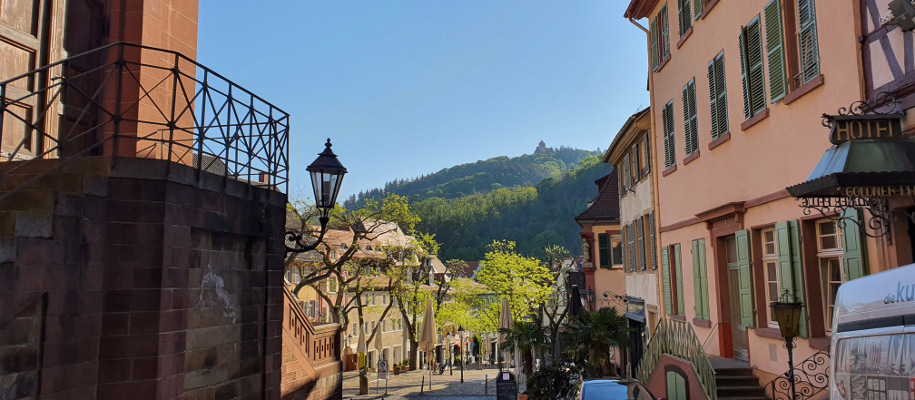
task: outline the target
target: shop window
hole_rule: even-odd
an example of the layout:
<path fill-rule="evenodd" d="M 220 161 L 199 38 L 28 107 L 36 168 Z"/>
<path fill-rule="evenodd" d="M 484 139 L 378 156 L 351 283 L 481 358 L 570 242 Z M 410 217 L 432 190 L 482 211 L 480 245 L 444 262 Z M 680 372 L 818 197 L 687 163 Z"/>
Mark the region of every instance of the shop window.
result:
<path fill-rule="evenodd" d="M 778 246 L 775 229 L 766 229 L 761 232 L 762 247 L 762 262 L 764 266 L 766 299 L 766 305 L 779 300 L 781 294 L 778 258 Z M 774 313 L 769 312 L 767 322 L 770 327 L 777 328 L 778 324 L 774 317 Z"/>

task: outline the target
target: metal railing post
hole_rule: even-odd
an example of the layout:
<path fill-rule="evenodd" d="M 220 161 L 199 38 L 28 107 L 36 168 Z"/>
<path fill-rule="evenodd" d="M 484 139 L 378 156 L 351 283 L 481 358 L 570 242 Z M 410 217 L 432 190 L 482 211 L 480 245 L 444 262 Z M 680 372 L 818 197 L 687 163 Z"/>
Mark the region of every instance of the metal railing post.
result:
<path fill-rule="evenodd" d="M 172 98 L 170 116 L 168 124 L 169 130 L 169 140 L 166 146 L 165 146 L 168 153 L 168 161 L 171 161 L 172 157 L 172 152 L 174 145 L 174 133 L 176 121 L 175 120 L 175 115 L 177 96 L 177 89 L 179 73 L 179 58 L 176 52 L 174 59 L 174 66 L 172 70 L 173 78 Z M 168 166 L 170 167 L 170 162 Z"/>
<path fill-rule="evenodd" d="M 203 127 L 207 125 L 206 119 L 207 99 L 207 95 L 209 91 L 208 78 L 209 71 L 207 69 L 203 69 L 204 74 L 202 86 L 201 118 L 200 119 L 201 126 L 197 127 L 198 132 L 197 143 L 197 167 L 196 172 L 197 174 L 196 179 L 199 181 L 204 162 L 203 157 L 203 153 L 204 141 L 207 133 Z"/>
<path fill-rule="evenodd" d="M 119 145 L 120 125 L 122 117 L 121 113 L 121 109 L 124 67 L 126 63 L 124 56 L 124 44 L 118 44 L 118 58 L 116 62 L 118 71 L 118 75 L 116 84 L 115 105 L 115 111 L 113 119 L 114 124 L 113 128 L 112 147 L 112 166 L 113 168 L 116 164 L 119 153 Z"/>

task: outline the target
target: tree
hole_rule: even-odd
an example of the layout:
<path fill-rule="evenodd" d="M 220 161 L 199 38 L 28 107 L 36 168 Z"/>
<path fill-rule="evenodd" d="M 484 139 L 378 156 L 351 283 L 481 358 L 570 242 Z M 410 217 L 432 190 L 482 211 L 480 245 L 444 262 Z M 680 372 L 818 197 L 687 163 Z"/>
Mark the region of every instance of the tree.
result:
<path fill-rule="evenodd" d="M 566 259 L 570 257 L 571 253 L 561 246 L 555 245 L 543 248 L 542 260 L 546 265 L 550 272 L 554 288 L 540 308 L 541 314 L 546 321 L 552 341 L 552 360 L 558 360 L 560 355 L 559 352 L 559 331 L 569 311 L 568 302 L 568 292 L 566 283 L 564 277 L 567 276 L 567 269 L 563 269 L 563 264 Z"/>
<path fill-rule="evenodd" d="M 573 319 L 565 326 L 566 330 L 562 334 L 562 339 L 567 355 L 580 364 L 587 359 L 587 364 L 581 366 L 594 376 L 602 376 L 609 371 L 610 363 L 609 352 L 611 347 L 625 348 L 628 342 L 628 320 L 617 312 L 616 308 L 607 307 L 591 312 L 582 310 L 578 317 Z"/>
<path fill-rule="evenodd" d="M 541 327 L 539 321 L 515 321 L 511 329 L 500 329 L 500 333 L 506 334 L 505 341 L 502 345 L 502 350 L 510 350 L 515 346 L 521 354 L 524 367 L 524 372 L 527 376 L 531 376 L 533 369 L 533 353 L 544 348 L 548 345 L 548 340 Z"/>
<path fill-rule="evenodd" d="M 526 257 L 515 251 L 515 241 L 494 241 L 489 247 L 477 275 L 477 281 L 485 285 L 500 298 L 507 298 L 510 305 L 513 320 L 520 321 L 528 318 L 534 310 L 546 301 L 550 293 L 553 279 L 548 268 L 543 265 L 536 258 Z"/>

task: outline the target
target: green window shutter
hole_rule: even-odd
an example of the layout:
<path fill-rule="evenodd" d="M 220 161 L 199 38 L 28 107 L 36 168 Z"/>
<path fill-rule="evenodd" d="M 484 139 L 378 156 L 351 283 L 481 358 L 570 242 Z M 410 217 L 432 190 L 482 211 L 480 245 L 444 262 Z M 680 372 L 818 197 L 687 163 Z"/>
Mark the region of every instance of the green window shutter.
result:
<path fill-rule="evenodd" d="M 677 296 L 677 315 L 685 316 L 685 307 L 683 285 L 683 267 L 681 257 L 681 249 L 680 244 L 675 244 L 674 247 L 675 267 L 676 277 L 675 275 Z"/>
<path fill-rule="evenodd" d="M 798 300 L 806 305 L 801 313 L 799 331 L 800 338 L 809 338 L 809 330 L 806 304 L 807 304 L 805 292 L 806 288 L 805 284 L 800 229 L 800 221 L 794 220 L 788 223 L 791 240 L 791 260 L 794 278 L 794 289 Z"/>
<path fill-rule="evenodd" d="M 644 153 L 646 169 L 646 175 L 651 169 L 651 161 L 652 157 L 651 152 L 650 138 L 648 133 L 644 133 Z"/>
<path fill-rule="evenodd" d="M 846 282 L 867 275 L 868 271 L 865 241 L 863 236 L 860 231 L 860 227 L 857 223 L 863 223 L 863 216 L 860 209 L 853 208 L 845 211 L 842 216 L 843 218 L 839 224 L 842 229 L 842 235 L 844 255 L 844 263 L 846 275 Z"/>
<path fill-rule="evenodd" d="M 623 263 L 622 267 L 624 272 L 626 269 L 628 253 L 627 230 L 624 225 L 621 230 L 622 238 L 621 242 L 623 257 L 622 256 Z"/>
<path fill-rule="evenodd" d="M 624 187 L 626 189 L 630 188 L 632 184 L 631 179 L 631 173 L 630 169 L 631 165 L 629 156 L 628 154 L 624 156 L 623 163 Z"/>
<path fill-rule="evenodd" d="M 602 268 L 609 268 L 609 239 L 607 233 L 599 233 L 598 236 L 599 258 L 599 266 Z"/>
<path fill-rule="evenodd" d="M 771 101 L 773 103 L 783 98 L 787 92 L 787 87 L 784 50 L 783 41 L 783 27 L 781 7 L 781 0 L 773 0 L 764 7 L 765 21 L 767 59 L 769 71 L 769 85 Z"/>
<path fill-rule="evenodd" d="M 718 133 L 718 137 L 728 132 L 729 132 L 728 123 L 728 115 L 727 94 L 725 72 L 725 66 L 724 53 L 722 52 L 714 59 L 715 77 L 715 88 L 717 92 L 717 97 L 716 102 L 718 123 L 717 121 Z"/>
<path fill-rule="evenodd" d="M 717 101 L 716 81 L 715 74 L 714 60 L 708 63 L 708 73 L 710 110 L 711 134 L 713 140 L 718 138 L 719 136 L 717 109 L 716 105 Z M 701 0 L 696 1 L 701 3 Z"/>
<path fill-rule="evenodd" d="M 671 100 L 664 108 L 662 111 L 662 119 L 664 131 L 665 153 L 665 167 L 668 168 L 676 164 L 676 158 L 674 134 L 673 109 L 673 103 Z"/>
<path fill-rule="evenodd" d="M 738 264 L 738 287 L 739 293 L 738 306 L 740 311 L 741 325 L 746 327 L 755 328 L 753 301 L 752 276 L 750 257 L 750 247 L 748 230 L 742 230 L 735 233 Z"/>
<path fill-rule="evenodd" d="M 667 5 L 665 4 L 661 9 L 658 17 L 660 33 L 660 58 L 662 60 L 668 56 L 670 52 L 669 29 L 669 14 Z"/>
<path fill-rule="evenodd" d="M 651 49 L 651 53 L 652 71 L 658 67 L 659 63 L 658 22 L 657 17 L 652 20 L 650 26 Z"/>
<path fill-rule="evenodd" d="M 697 115 L 695 100 L 695 81 L 693 78 L 683 89 L 684 126 L 685 136 L 685 154 L 690 155 L 698 151 L 698 128 Z"/>
<path fill-rule="evenodd" d="M 707 277 L 707 269 L 705 247 L 705 242 L 703 238 L 692 241 L 693 270 L 694 280 L 694 290 L 696 318 L 710 320 L 709 311 L 708 284 Z"/>
<path fill-rule="evenodd" d="M 692 139 L 690 119 L 689 106 L 689 95 L 688 93 L 689 85 L 683 87 L 682 92 L 682 100 L 684 120 L 684 145 L 685 155 L 689 155 L 692 154 Z"/>
<path fill-rule="evenodd" d="M 746 27 L 741 27 L 739 35 L 739 41 L 740 61 L 742 86 L 744 114 L 745 119 L 749 119 L 753 114 L 750 102 L 750 88 L 749 75 L 747 70 L 749 66 L 749 61 L 747 55 L 747 47 L 746 40 L 747 38 Z"/>
<path fill-rule="evenodd" d="M 641 216 L 637 218 L 636 224 L 638 232 L 639 244 L 638 243 L 639 251 L 639 270 L 647 270 L 647 263 L 645 247 L 646 243 L 645 228 L 644 224 L 644 220 Z"/>
<path fill-rule="evenodd" d="M 665 311 L 666 315 L 672 315 L 671 285 L 670 266 L 668 255 L 668 250 L 667 246 L 661 247 L 661 265 L 662 273 L 663 295 Z"/>
<path fill-rule="evenodd" d="M 747 53 L 749 73 L 748 80 L 750 84 L 750 103 L 751 104 L 753 116 L 763 111 L 767 108 L 766 102 L 762 42 L 761 24 L 759 15 L 746 27 Z"/>
<path fill-rule="evenodd" d="M 799 42 L 801 71 L 800 76 L 801 84 L 804 84 L 819 76 L 820 72 L 818 48 L 818 43 L 814 0 L 798 0 L 798 21 L 799 31 L 798 38 Z"/>
<path fill-rule="evenodd" d="M 650 252 L 652 269 L 657 269 L 658 267 L 656 249 L 655 226 L 655 220 L 653 211 L 649 213 L 649 228 L 650 244 L 651 248 Z"/>
<path fill-rule="evenodd" d="M 636 254 L 636 241 L 634 229 L 634 223 L 629 223 L 626 228 L 628 232 L 629 247 L 628 252 L 629 256 L 628 271 L 635 271 L 636 267 L 636 263 L 638 262 Z"/>
<path fill-rule="evenodd" d="M 693 9 L 694 19 L 697 20 L 700 18 L 702 13 L 704 9 L 704 2 L 707 0 L 693 0 Z"/>
<path fill-rule="evenodd" d="M 679 32 L 681 39 L 685 33 L 691 26 L 692 20 L 690 0 L 678 0 L 678 10 Z"/>

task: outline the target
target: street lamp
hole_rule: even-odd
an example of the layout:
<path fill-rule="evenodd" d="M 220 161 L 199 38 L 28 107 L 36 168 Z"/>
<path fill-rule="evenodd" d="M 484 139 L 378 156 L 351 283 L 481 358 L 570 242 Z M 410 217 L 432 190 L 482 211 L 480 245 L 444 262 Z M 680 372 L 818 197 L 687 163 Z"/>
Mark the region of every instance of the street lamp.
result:
<path fill-rule="evenodd" d="M 303 234 L 291 230 L 286 232 L 286 243 L 292 242 L 294 246 L 285 245 L 286 253 L 302 253 L 314 250 L 320 245 L 327 230 L 330 210 L 334 208 L 343 178 L 347 171 L 337 158 L 336 154 L 331 150 L 332 145 L 328 137 L 323 153 L 319 153 L 319 157 L 306 169 L 310 174 L 316 202 L 316 208 L 320 211 L 319 220 L 321 227 L 318 239 L 310 245 L 303 242 Z"/>
<path fill-rule="evenodd" d="M 789 364 L 788 377 L 790 379 L 792 392 L 792 399 L 796 398 L 796 392 L 793 359 L 793 355 L 794 339 L 798 336 L 800 325 L 800 318 L 803 307 L 803 303 L 797 301 L 796 297 L 791 294 L 786 288 L 780 298 L 782 300 L 770 303 L 774 317 L 779 325 L 780 331 L 785 340 L 788 353 L 788 360 Z"/>
<path fill-rule="evenodd" d="M 464 331 L 462 325 L 459 325 L 458 331 L 460 343 L 460 347 L 461 377 L 460 382 L 464 384 L 464 361 L 465 357 L 463 349 Z"/>
<path fill-rule="evenodd" d="M 589 287 L 586 294 L 587 300 L 590 310 L 590 311 L 594 311 L 594 307 L 593 305 L 595 298 L 595 292 Z"/>

